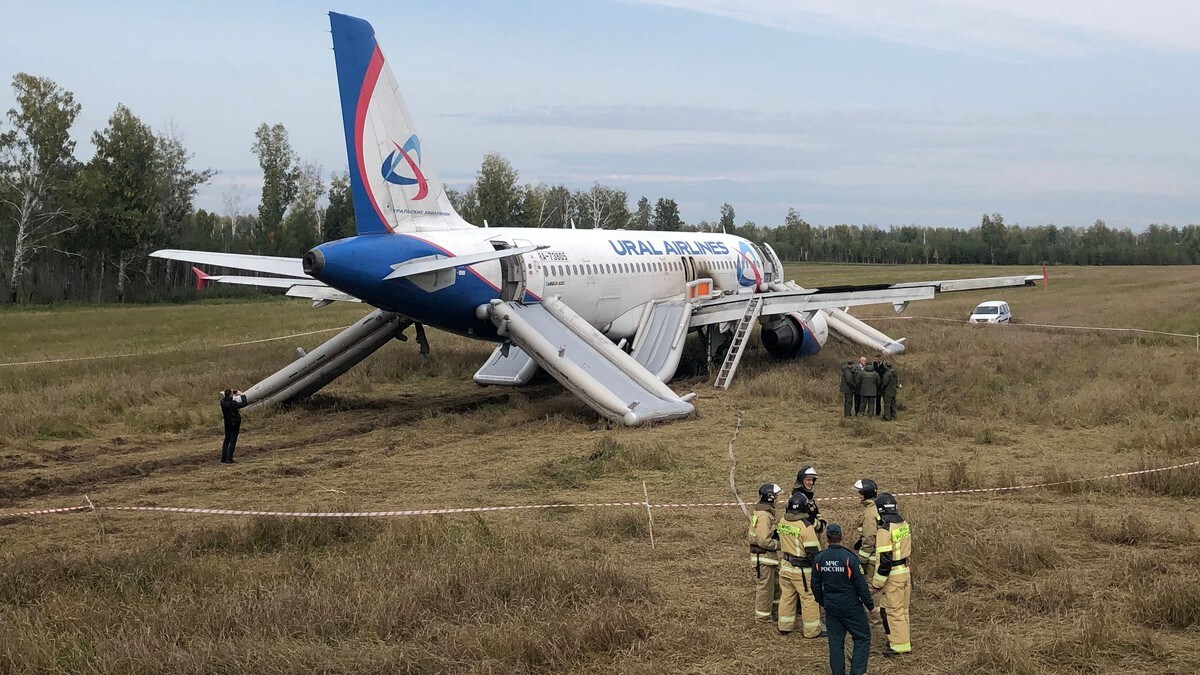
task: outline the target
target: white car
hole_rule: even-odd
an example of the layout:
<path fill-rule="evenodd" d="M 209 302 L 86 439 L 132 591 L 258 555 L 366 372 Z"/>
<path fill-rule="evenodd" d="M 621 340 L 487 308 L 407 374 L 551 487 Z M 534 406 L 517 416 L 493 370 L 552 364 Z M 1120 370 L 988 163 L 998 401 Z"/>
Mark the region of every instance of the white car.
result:
<path fill-rule="evenodd" d="M 1012 318 L 1011 311 L 1007 303 L 1002 301 L 988 301 L 980 304 L 973 310 L 968 320 L 971 323 L 1010 323 Z"/>

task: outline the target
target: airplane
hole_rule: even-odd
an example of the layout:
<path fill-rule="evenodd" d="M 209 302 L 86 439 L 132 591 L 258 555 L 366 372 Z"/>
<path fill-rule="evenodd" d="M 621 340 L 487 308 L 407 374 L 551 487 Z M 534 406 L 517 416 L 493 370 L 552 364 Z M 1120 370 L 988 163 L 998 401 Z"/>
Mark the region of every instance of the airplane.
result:
<path fill-rule="evenodd" d="M 780 359 L 816 354 L 831 335 L 880 352 L 904 352 L 904 339 L 894 340 L 846 312 L 852 306 L 892 304 L 898 312 L 939 292 L 1033 285 L 1042 275 L 812 288 L 784 280 L 782 263 L 771 247 L 725 233 L 477 227 L 456 214 L 400 94 L 398 84 L 367 20 L 330 12 L 330 19 L 357 234 L 317 246 L 299 258 L 178 250 L 157 250 L 152 257 L 247 271 L 256 275 L 206 275 L 196 267 L 198 286 L 222 283 L 280 288 L 321 308 L 332 302 L 361 302 L 376 308 L 359 322 L 246 391 L 252 405 L 290 402 L 315 392 L 415 324 L 422 343 L 424 325 L 498 344 L 474 378 L 482 385 L 521 386 L 543 369 L 609 421 L 631 426 L 686 417 L 692 413 L 694 393 L 678 394 L 667 385 L 675 375 L 688 333 L 699 332 L 710 364 L 719 365 L 715 385 L 728 388 L 757 322 L 765 351 Z"/>

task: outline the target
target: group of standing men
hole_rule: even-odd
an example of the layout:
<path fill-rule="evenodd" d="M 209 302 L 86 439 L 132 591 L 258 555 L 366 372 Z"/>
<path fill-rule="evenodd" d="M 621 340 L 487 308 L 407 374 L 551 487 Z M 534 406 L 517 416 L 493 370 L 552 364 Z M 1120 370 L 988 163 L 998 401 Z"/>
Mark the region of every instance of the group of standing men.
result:
<path fill-rule="evenodd" d="M 870 417 L 881 416 L 886 422 L 895 419 L 895 402 L 900 385 L 894 365 L 884 359 L 883 354 L 877 354 L 873 363 L 869 363 L 866 356 L 860 357 L 857 364 L 851 361 L 846 362 L 842 367 L 839 389 L 844 398 L 844 416 L 849 417 L 853 415 Z"/>
<path fill-rule="evenodd" d="M 807 638 L 828 637 L 832 675 L 845 675 L 845 633 L 854 639 L 850 675 L 865 674 L 869 655 L 872 623 L 882 626 L 889 642 L 882 655 L 889 657 L 911 652 L 908 613 L 911 587 L 908 564 L 911 553 L 911 530 L 890 493 L 878 493 L 875 482 L 865 477 L 854 484 L 863 508 L 858 540 L 851 549 L 844 546 L 842 528 L 821 518 L 813 493 L 817 477 L 815 468 L 808 466 L 801 468 L 781 518 L 776 515 L 776 501 L 783 488 L 774 484 L 763 484 L 759 490 L 759 501 L 750 517 L 748 536 L 756 578 L 755 617 L 763 623 L 777 622 L 778 631 L 786 636 L 795 630 L 798 609 L 802 633 Z M 825 631 L 821 626 L 821 609 L 825 609 Z"/>

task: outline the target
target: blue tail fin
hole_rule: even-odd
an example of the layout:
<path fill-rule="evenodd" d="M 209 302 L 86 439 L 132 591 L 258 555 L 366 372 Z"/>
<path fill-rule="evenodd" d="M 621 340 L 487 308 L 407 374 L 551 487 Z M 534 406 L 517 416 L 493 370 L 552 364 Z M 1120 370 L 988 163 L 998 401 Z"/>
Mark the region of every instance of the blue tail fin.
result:
<path fill-rule="evenodd" d="M 471 228 L 453 209 L 442 185 L 423 156 L 420 138 L 416 133 L 394 77 L 375 39 L 373 27 L 365 20 L 330 12 L 330 17 L 357 230 L 359 235 Z"/>

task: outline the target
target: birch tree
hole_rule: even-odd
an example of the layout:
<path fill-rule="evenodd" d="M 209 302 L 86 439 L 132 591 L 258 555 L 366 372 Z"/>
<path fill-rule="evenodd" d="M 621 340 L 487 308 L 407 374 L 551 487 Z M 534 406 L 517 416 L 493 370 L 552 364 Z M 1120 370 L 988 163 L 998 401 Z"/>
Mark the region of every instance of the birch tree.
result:
<path fill-rule="evenodd" d="M 55 245 L 59 236 L 77 227 L 78 222 L 64 204 L 68 181 L 78 167 L 73 155 L 75 144 L 68 134 L 81 108 L 70 93 L 47 78 L 18 73 L 12 81 L 16 106 L 6 113 L 11 129 L 0 135 L 0 219 L 6 224 L 5 241 L 12 241 L 7 268 L 10 302 L 16 302 L 20 296 L 21 284 L 34 254 Z"/>
<path fill-rule="evenodd" d="M 630 219 L 627 203 L 628 196 L 626 192 L 596 183 L 589 190 L 579 192 L 575 198 L 578 203 L 582 225 L 595 229 L 616 229 L 626 227 Z"/>

